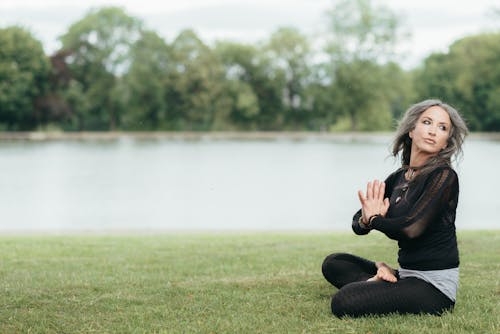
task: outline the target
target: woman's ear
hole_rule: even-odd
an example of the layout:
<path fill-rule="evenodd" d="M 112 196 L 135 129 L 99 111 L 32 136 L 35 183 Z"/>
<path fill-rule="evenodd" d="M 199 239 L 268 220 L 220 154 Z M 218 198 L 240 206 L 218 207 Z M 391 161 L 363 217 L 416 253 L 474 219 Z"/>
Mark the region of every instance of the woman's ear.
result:
<path fill-rule="evenodd" d="M 408 135 L 411 140 L 413 136 L 413 130 L 412 130 L 410 131 L 409 131 Z"/>

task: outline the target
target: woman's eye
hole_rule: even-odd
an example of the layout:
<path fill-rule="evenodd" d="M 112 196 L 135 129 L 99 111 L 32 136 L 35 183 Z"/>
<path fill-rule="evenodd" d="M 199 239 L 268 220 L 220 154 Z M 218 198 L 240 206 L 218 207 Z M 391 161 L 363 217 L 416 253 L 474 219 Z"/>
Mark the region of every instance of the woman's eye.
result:
<path fill-rule="evenodd" d="M 446 126 L 440 126 L 440 128 L 441 130 L 446 131 L 447 130 Z"/>
<path fill-rule="evenodd" d="M 424 119 L 423 124 L 429 125 L 430 123 L 430 121 L 429 120 L 425 120 Z"/>

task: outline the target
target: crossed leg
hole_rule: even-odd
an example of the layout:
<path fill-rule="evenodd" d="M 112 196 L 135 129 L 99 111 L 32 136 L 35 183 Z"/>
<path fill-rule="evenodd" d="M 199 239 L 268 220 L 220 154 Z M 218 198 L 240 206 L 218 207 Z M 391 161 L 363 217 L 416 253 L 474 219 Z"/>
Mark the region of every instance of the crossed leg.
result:
<path fill-rule="evenodd" d="M 380 315 L 392 313 L 398 313 L 402 314 L 409 313 L 413 314 L 424 313 L 439 315 L 445 311 L 453 309 L 454 303 L 431 284 L 416 278 L 399 279 L 396 283 L 392 283 L 384 281 L 365 281 L 376 274 L 377 270 L 374 262 L 347 253 L 336 253 L 328 256 L 323 263 L 322 269 L 324 277 L 339 290 L 332 298 L 331 306 L 333 314 L 339 317 L 347 316 L 356 317 L 367 315 Z"/>

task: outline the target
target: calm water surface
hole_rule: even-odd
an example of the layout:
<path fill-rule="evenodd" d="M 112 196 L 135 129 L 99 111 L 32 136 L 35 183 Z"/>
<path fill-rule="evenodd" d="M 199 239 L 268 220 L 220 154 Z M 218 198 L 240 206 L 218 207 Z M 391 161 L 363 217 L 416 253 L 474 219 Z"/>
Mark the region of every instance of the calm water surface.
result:
<path fill-rule="evenodd" d="M 309 139 L 301 140 L 165 140 L 138 140 L 125 137 L 117 140 L 95 141 L 57 141 L 35 142 L 24 141 L 0 142 L 0 199 L 2 211 L 0 231 L 74 231 L 155 230 L 349 230 L 352 215 L 359 207 L 356 191 L 364 186 L 368 180 L 375 178 L 383 179 L 397 167 L 397 161 L 389 157 L 389 137 L 354 140 Z M 500 142 L 481 140 L 470 140 L 466 143 L 464 159 L 456 168 L 460 178 L 460 196 L 457 223 L 458 229 L 480 229 L 499 228 L 495 212 L 500 205 L 498 169 L 500 165 Z"/>

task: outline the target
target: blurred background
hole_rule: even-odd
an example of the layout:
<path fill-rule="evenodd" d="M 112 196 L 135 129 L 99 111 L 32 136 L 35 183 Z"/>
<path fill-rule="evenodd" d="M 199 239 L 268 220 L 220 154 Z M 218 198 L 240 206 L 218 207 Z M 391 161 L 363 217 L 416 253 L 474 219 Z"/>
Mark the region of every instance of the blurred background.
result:
<path fill-rule="evenodd" d="M 75 4 L 62 1 L 1 1 L 0 6 L 0 198 L 3 212 L 0 231 L 37 230 L 116 230 L 349 229 L 351 215 L 358 207 L 356 192 L 368 179 L 383 178 L 398 166 L 398 159 L 388 158 L 391 135 L 401 114 L 413 103 L 429 98 L 439 98 L 459 109 L 473 133 L 466 145 L 463 162 L 456 165 L 463 184 L 457 224 L 458 228 L 495 228 L 489 210 L 500 203 L 493 191 L 500 186 L 494 175 L 500 164 L 500 6 L 497 1 L 456 2 L 452 1 L 265 1 L 242 2 L 233 0 L 191 1 L 87 1 Z M 492 194 L 474 196 L 487 185 Z"/>

